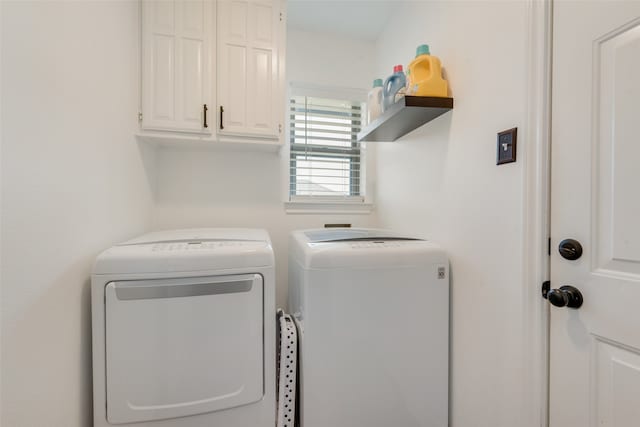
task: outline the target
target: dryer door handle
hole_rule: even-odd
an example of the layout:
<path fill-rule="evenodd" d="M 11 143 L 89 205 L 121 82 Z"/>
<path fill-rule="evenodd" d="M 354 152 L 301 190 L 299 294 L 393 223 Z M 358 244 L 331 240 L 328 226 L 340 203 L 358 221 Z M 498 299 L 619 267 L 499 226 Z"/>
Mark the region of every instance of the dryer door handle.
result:
<path fill-rule="evenodd" d="M 164 279 L 156 280 L 128 281 L 115 282 L 115 292 L 118 300 L 136 300 L 166 298 L 173 298 L 212 295 L 247 292 L 251 291 L 254 281 L 254 276 L 246 276 L 239 280 L 219 281 L 202 281 L 190 284 L 194 280 L 183 283 L 176 283 L 176 280 L 168 280 Z"/>

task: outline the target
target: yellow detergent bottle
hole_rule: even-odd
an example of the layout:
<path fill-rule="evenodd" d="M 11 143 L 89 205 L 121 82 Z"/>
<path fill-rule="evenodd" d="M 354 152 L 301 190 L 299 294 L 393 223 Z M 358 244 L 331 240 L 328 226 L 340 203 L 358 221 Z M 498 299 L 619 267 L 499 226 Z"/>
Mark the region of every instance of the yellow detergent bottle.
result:
<path fill-rule="evenodd" d="M 448 93 L 448 82 L 442 78 L 442 73 L 440 60 L 436 57 L 430 55 L 429 49 L 429 45 L 421 45 L 417 47 L 416 58 L 409 64 L 409 68 L 411 77 L 411 86 L 408 90 L 412 96 L 418 96 L 447 97 Z"/>
<path fill-rule="evenodd" d="M 406 88 L 406 95 L 413 95 L 412 91 L 413 89 L 414 84 L 413 84 L 411 76 L 411 71 L 408 67 L 407 69 L 406 76 L 407 83 Z"/>

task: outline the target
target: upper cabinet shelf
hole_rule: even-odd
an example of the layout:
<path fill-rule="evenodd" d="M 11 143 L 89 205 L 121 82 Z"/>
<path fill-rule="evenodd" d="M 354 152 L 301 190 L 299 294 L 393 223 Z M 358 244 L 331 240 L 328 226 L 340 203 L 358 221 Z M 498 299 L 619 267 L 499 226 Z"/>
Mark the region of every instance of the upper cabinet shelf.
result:
<path fill-rule="evenodd" d="M 388 142 L 394 141 L 426 123 L 453 109 L 453 98 L 429 97 L 405 96 L 386 111 L 378 118 L 364 128 L 358 135 L 358 141 L 365 141 Z"/>

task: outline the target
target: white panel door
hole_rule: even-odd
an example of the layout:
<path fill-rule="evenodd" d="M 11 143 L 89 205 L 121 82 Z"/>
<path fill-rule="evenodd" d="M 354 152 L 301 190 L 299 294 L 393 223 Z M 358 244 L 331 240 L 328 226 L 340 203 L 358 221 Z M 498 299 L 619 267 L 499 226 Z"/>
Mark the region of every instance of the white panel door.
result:
<path fill-rule="evenodd" d="M 279 59 L 282 24 L 280 16 L 279 0 L 219 0 L 218 5 L 218 112 L 218 132 L 222 135 L 250 136 L 277 139 L 281 130 L 281 121 L 284 108 L 280 81 L 281 65 Z"/>
<path fill-rule="evenodd" d="M 209 126 L 205 126 L 205 104 L 212 109 L 211 62 L 213 58 L 214 8 L 213 0 L 169 0 L 149 1 L 145 0 L 142 4 L 142 105 L 143 112 L 142 129 L 183 131 L 210 134 Z"/>
<path fill-rule="evenodd" d="M 557 1 L 554 6 L 551 228 L 551 287 L 557 289 L 563 285 L 572 285 L 581 292 L 585 303 L 579 308 L 551 307 L 550 374 L 550 427 L 629 427 L 640 426 L 640 236 L 640 1 L 601 1 Z M 558 245 L 566 237 L 580 241 L 584 254 L 577 260 L 566 259 L 559 254 Z M 556 304 L 562 305 L 564 294 L 555 293 Z"/>

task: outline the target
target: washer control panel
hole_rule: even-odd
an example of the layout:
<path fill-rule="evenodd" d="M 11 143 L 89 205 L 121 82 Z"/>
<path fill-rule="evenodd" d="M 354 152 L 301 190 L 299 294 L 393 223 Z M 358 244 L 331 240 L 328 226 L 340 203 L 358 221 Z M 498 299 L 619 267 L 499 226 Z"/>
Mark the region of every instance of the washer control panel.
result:
<path fill-rule="evenodd" d="M 402 242 L 392 241 L 368 241 L 364 242 L 352 243 L 351 247 L 355 249 L 376 248 L 382 248 L 399 247 L 403 246 Z"/>

